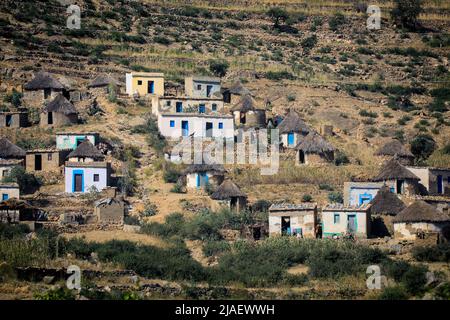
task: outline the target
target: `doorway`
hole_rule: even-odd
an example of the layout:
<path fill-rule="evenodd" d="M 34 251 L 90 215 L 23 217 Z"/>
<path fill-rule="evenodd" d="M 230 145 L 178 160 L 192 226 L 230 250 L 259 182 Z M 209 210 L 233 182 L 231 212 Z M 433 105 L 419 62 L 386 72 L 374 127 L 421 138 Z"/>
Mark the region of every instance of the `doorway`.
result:
<path fill-rule="evenodd" d="M 286 217 L 282 217 L 281 220 L 281 231 L 282 235 L 290 235 L 291 233 L 291 226 L 290 217 L 288 216 Z"/>
<path fill-rule="evenodd" d="M 154 81 L 148 81 L 148 92 L 149 94 L 153 94 L 154 92 Z"/>
<path fill-rule="evenodd" d="M 353 234 L 355 234 L 357 229 L 356 220 L 356 215 L 348 215 L 348 220 L 347 229 L 348 233 Z"/>
<path fill-rule="evenodd" d="M 206 93 L 207 97 L 210 97 L 213 86 L 211 85 L 207 85 L 207 88 Z"/>
<path fill-rule="evenodd" d="M 444 193 L 443 190 L 443 177 L 442 175 L 438 175 L 437 178 L 437 192 L 438 194 L 442 194 Z"/>
<path fill-rule="evenodd" d="M 238 198 L 234 197 L 233 196 L 230 200 L 230 209 L 233 211 L 237 210 L 238 200 Z"/>
<path fill-rule="evenodd" d="M 396 184 L 397 190 L 397 194 L 403 194 L 404 182 L 404 180 L 397 180 L 397 186 Z"/>
<path fill-rule="evenodd" d="M 48 125 L 52 125 L 53 123 L 53 114 L 54 113 L 50 112 L 48 114 Z"/>
<path fill-rule="evenodd" d="M 211 122 L 206 122 L 206 137 L 212 137 L 213 135 L 213 123 Z"/>
<path fill-rule="evenodd" d="M 302 164 L 306 163 L 305 162 L 305 153 L 301 150 L 299 150 L 299 162 Z"/>
<path fill-rule="evenodd" d="M 188 121 L 182 121 L 181 126 L 182 132 L 182 136 L 189 136 L 189 126 Z"/>
<path fill-rule="evenodd" d="M 5 126 L 7 127 L 11 127 L 12 125 L 12 115 L 6 115 L 6 118 L 5 116 L 6 121 Z"/>
<path fill-rule="evenodd" d="M 42 169 L 42 156 L 43 155 L 37 154 L 35 156 L 35 163 L 34 168 L 35 166 L 34 170 L 37 171 L 41 171 Z"/>
<path fill-rule="evenodd" d="M 83 174 L 77 173 L 75 174 L 74 175 L 74 192 L 83 192 Z"/>

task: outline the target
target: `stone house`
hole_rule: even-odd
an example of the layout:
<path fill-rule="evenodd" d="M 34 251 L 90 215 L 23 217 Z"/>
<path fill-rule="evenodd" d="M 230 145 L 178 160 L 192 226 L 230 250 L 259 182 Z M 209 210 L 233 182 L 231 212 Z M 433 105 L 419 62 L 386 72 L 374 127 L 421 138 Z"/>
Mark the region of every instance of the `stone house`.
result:
<path fill-rule="evenodd" d="M 204 188 L 208 185 L 216 189 L 224 180 L 224 176 L 226 171 L 222 165 L 212 164 L 193 164 L 188 166 L 184 172 L 184 174 L 186 177 L 186 184 L 187 188 L 194 189 L 199 189 Z"/>
<path fill-rule="evenodd" d="M 392 193 L 389 187 L 385 185 L 383 185 L 374 198 L 370 201 L 371 207 L 372 226 L 371 229 L 372 235 L 379 237 L 389 236 L 394 234 L 393 225 L 392 219 L 407 207 L 405 205 L 403 202 L 396 194 Z"/>
<path fill-rule="evenodd" d="M 179 113 L 175 114 L 160 114 L 158 118 L 158 125 L 160 133 L 167 138 L 175 140 L 183 137 L 187 137 L 191 136 L 200 138 L 219 137 L 230 139 L 234 138 L 234 123 L 232 115 L 226 115 Z"/>
<path fill-rule="evenodd" d="M 307 125 L 300 117 L 298 113 L 292 110 L 286 116 L 282 121 L 277 127 L 279 129 L 279 133 L 281 137 L 281 142 L 285 148 L 295 148 L 298 144 L 302 142 L 305 136 L 311 132 L 311 129 Z"/>
<path fill-rule="evenodd" d="M 110 75 L 108 74 L 101 74 L 96 77 L 90 82 L 88 86 L 89 92 L 93 94 L 94 95 L 106 95 L 110 93 L 111 88 L 114 90 L 116 94 L 120 94 L 123 86 L 123 84 Z"/>
<path fill-rule="evenodd" d="M 175 114 L 179 113 L 202 114 L 215 114 L 224 112 L 224 104 L 222 100 L 217 98 L 208 98 L 198 97 L 198 98 L 182 96 L 171 97 L 167 97 L 152 96 L 152 113 L 157 116 L 164 113 Z"/>
<path fill-rule="evenodd" d="M 7 176 L 8 176 L 12 169 L 17 166 L 24 166 L 24 160 L 12 159 L 7 160 L 5 159 L 1 159 L 0 157 L 0 181 Z"/>
<path fill-rule="evenodd" d="M 49 103 L 44 107 L 40 115 L 40 126 L 45 127 L 49 126 L 56 127 L 68 125 L 73 124 L 77 124 L 78 120 L 78 113 L 76 109 L 73 104 L 66 99 L 63 95 L 59 94 Z"/>
<path fill-rule="evenodd" d="M 322 232 L 324 238 L 337 237 L 341 237 L 350 234 L 357 238 L 366 238 L 370 235 L 371 217 L 370 204 L 364 204 L 360 206 L 344 206 L 343 204 L 333 203 L 334 204 L 329 204 L 322 209 Z"/>
<path fill-rule="evenodd" d="M 315 238 L 315 233 L 317 221 L 317 204 L 313 203 L 289 204 L 284 203 L 282 204 L 272 204 L 269 209 L 269 232 L 270 236 L 283 235 L 291 235 L 295 236 L 298 235 L 305 238 Z"/>
<path fill-rule="evenodd" d="M 418 177 L 420 178 L 419 183 L 426 191 L 430 195 L 450 195 L 450 169 L 441 168 L 425 167 L 417 167 L 407 166 L 406 168 Z"/>
<path fill-rule="evenodd" d="M 321 136 L 317 132 L 311 131 L 308 135 L 301 140 L 299 144 L 295 148 L 296 152 L 296 164 L 307 164 L 320 164 L 332 162 L 334 160 L 334 156 L 335 148 Z"/>
<path fill-rule="evenodd" d="M 437 210 L 435 207 L 420 200 L 417 200 L 398 214 L 393 220 L 394 226 L 394 237 L 398 239 L 411 240 L 416 240 L 428 233 L 434 233 L 439 234 L 448 239 L 450 228 L 450 216 Z"/>
<path fill-rule="evenodd" d="M 126 208 L 125 203 L 122 199 L 114 198 L 106 198 L 95 202 L 94 207 L 94 214 L 97 218 L 97 223 L 120 224 L 124 224 L 124 219 Z"/>
<path fill-rule="evenodd" d="M 20 111 L 8 111 L 6 112 L 0 112 L 0 128 L 4 127 L 7 128 L 19 128 L 28 126 L 28 112 Z"/>
<path fill-rule="evenodd" d="M 109 162 L 66 162 L 64 170 L 65 176 L 65 192 L 70 193 L 85 193 L 90 191 L 94 186 L 99 192 L 111 185 L 110 184 L 111 167 Z"/>
<path fill-rule="evenodd" d="M 42 149 L 28 150 L 26 157 L 26 171 L 30 172 L 49 171 L 58 171 L 60 167 L 64 164 L 66 158 L 70 151 L 71 150 L 59 150 L 55 148 L 50 148 L 48 149 Z"/>
<path fill-rule="evenodd" d="M 361 182 L 344 182 L 344 188 L 343 192 L 344 204 L 346 206 L 356 206 L 361 205 L 365 203 L 370 203 L 376 196 L 381 188 L 383 187 L 384 183 L 382 182 L 368 182 L 365 181 Z"/>
<path fill-rule="evenodd" d="M 0 138 L 0 164 L 1 172 L 2 176 L 0 178 L 6 176 L 5 172 L 10 170 L 13 166 L 20 165 L 24 165 L 25 160 L 26 156 L 26 152 L 21 148 L 12 143 L 8 139 L 4 138 Z"/>
<path fill-rule="evenodd" d="M 249 127 L 264 128 L 266 125 L 266 113 L 264 109 L 258 108 L 254 99 L 250 94 L 243 95 L 241 98 L 230 110 L 233 114 L 236 126 L 244 126 Z"/>
<path fill-rule="evenodd" d="M 199 98 L 210 98 L 214 97 L 219 99 L 222 98 L 221 91 L 221 79 L 217 77 L 198 76 L 185 77 L 185 92 L 186 96 L 190 97 Z"/>
<path fill-rule="evenodd" d="M 231 85 L 230 87 L 221 89 L 224 102 L 227 103 L 234 105 L 238 103 L 241 98 L 246 95 L 251 95 L 251 94 L 250 90 L 245 87 L 240 81 L 238 81 Z"/>
<path fill-rule="evenodd" d="M 54 99 L 57 95 L 62 94 L 69 98 L 69 94 L 65 86 L 54 76 L 49 73 L 45 72 L 38 72 L 32 80 L 27 83 L 23 86 L 23 94 L 24 92 L 23 100 L 26 106 L 39 107 L 43 104 L 41 103 Z"/>
<path fill-rule="evenodd" d="M 14 198 L 19 199 L 20 197 L 20 192 L 19 185 L 16 183 L 1 183 L 0 181 L 0 201 L 5 201 L 11 198 Z"/>
<path fill-rule="evenodd" d="M 71 162 L 87 162 L 85 163 L 100 161 L 104 161 L 105 157 L 90 141 L 91 140 L 85 140 L 80 144 L 79 144 L 77 148 L 71 152 L 69 154 L 67 157 L 70 163 Z"/>
<path fill-rule="evenodd" d="M 246 208 L 247 200 L 247 195 L 241 191 L 239 187 L 235 183 L 228 179 L 223 182 L 211 196 L 212 199 L 217 201 L 220 206 L 225 206 L 233 211 L 240 212 Z"/>
<path fill-rule="evenodd" d="M 411 165 L 414 160 L 414 155 L 399 141 L 394 139 L 386 143 L 375 152 L 375 156 L 378 156 L 380 159 L 385 161 L 394 158 L 396 158 L 399 163 L 403 165 Z"/>
<path fill-rule="evenodd" d="M 377 182 L 383 182 L 391 187 L 391 191 L 398 194 L 407 195 L 412 195 L 419 194 L 420 190 L 419 183 L 420 178 L 412 172 L 402 165 L 395 159 L 391 159 L 384 164 L 380 170 L 379 174 L 371 180 Z"/>
<path fill-rule="evenodd" d="M 130 96 L 142 96 L 151 95 L 164 96 L 165 91 L 164 84 L 164 73 L 154 73 L 138 72 L 136 73 L 126 73 L 126 93 Z"/>
<path fill-rule="evenodd" d="M 75 150 L 83 141 L 88 140 L 94 145 L 96 145 L 99 143 L 100 139 L 99 133 L 93 132 L 86 132 L 82 133 L 72 132 L 57 132 L 56 135 L 56 148 L 60 150 Z"/>

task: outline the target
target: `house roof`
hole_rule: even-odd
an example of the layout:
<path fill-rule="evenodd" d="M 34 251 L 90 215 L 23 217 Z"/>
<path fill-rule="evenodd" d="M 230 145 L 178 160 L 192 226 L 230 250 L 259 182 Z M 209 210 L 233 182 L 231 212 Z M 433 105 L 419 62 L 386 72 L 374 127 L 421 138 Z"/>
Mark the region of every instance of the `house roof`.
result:
<path fill-rule="evenodd" d="M 0 158 L 0 166 L 11 166 L 20 165 L 25 160 L 21 159 L 4 159 Z"/>
<path fill-rule="evenodd" d="M 250 94 L 246 94 L 242 96 L 242 97 L 239 101 L 239 102 L 234 105 L 231 109 L 231 111 L 236 111 L 245 112 L 252 111 L 256 109 L 256 105 L 255 101 Z"/>
<path fill-rule="evenodd" d="M 450 221 L 450 216 L 439 211 L 431 205 L 421 200 L 417 200 L 409 206 L 400 212 L 393 220 L 394 223 L 409 222 L 443 222 Z"/>
<path fill-rule="evenodd" d="M 376 196 L 372 199 L 371 204 L 372 204 L 371 211 L 373 214 L 392 215 L 396 215 L 406 208 L 405 204 L 398 198 L 398 196 L 391 192 L 388 186 L 384 185 L 378 192 Z"/>
<path fill-rule="evenodd" d="M 65 86 L 57 79 L 51 74 L 46 72 L 38 72 L 33 79 L 24 85 L 24 89 L 27 90 L 36 90 L 51 89 L 60 90 L 65 89 Z"/>
<path fill-rule="evenodd" d="M 99 200 L 95 202 L 94 201 L 94 206 L 97 207 L 107 205 L 111 205 L 113 203 L 119 203 L 124 202 L 120 199 L 114 198 L 104 198 Z"/>
<path fill-rule="evenodd" d="M 0 188 L 19 188 L 19 185 L 16 183 L 4 183 L 0 182 Z"/>
<path fill-rule="evenodd" d="M 299 115 L 296 111 L 292 110 L 286 116 L 283 120 L 278 126 L 279 132 L 280 134 L 284 134 L 293 132 L 304 133 L 309 133 L 311 130 L 305 122 L 305 121 L 301 119 Z"/>
<path fill-rule="evenodd" d="M 118 86 L 122 86 L 122 83 L 121 83 L 110 75 L 108 74 L 101 74 L 94 78 L 88 86 L 88 88 L 105 87 L 111 85 Z"/>
<path fill-rule="evenodd" d="M 405 167 L 399 163 L 396 159 L 392 158 L 392 159 L 386 162 L 381 169 L 379 173 L 376 177 L 371 180 L 376 181 L 383 181 L 403 179 L 408 180 L 420 180 L 420 178 L 410 171 Z"/>
<path fill-rule="evenodd" d="M 226 171 L 222 165 L 218 164 L 192 164 L 188 166 L 184 172 L 186 174 L 196 173 L 203 172 L 211 172 L 215 174 L 224 174 Z"/>
<path fill-rule="evenodd" d="M 186 77 L 186 80 L 192 79 L 194 81 L 211 82 L 216 82 L 220 83 L 221 81 L 222 80 L 218 77 L 204 76 L 189 76 L 191 77 Z"/>
<path fill-rule="evenodd" d="M 335 149 L 333 145 L 332 145 L 316 132 L 312 131 L 296 146 L 296 150 L 301 150 L 306 153 L 323 154 L 329 152 L 333 152 Z"/>
<path fill-rule="evenodd" d="M 74 114 L 78 113 L 76 109 L 73 104 L 66 99 L 62 94 L 58 94 L 43 110 L 45 112 L 53 112 L 62 113 L 66 115 Z"/>
<path fill-rule="evenodd" d="M 246 197 L 246 194 L 242 192 L 238 186 L 233 182 L 231 180 L 227 179 L 228 180 L 225 180 L 211 196 L 212 199 L 217 200 L 225 200 L 229 199 L 233 197 Z"/>
<path fill-rule="evenodd" d="M 339 203 L 330 203 L 325 206 L 322 210 L 323 211 L 366 211 L 371 207 L 371 203 L 365 203 L 361 205 L 356 206 L 350 205 L 346 205 Z"/>
<path fill-rule="evenodd" d="M 394 139 L 386 143 L 375 152 L 375 155 L 380 156 L 393 156 L 398 155 L 396 156 L 403 157 L 414 158 L 414 155 L 408 150 L 405 147 L 400 141 Z"/>
<path fill-rule="evenodd" d="M 106 157 L 88 140 L 84 140 L 77 148 L 68 155 L 68 158 L 92 158 L 95 160 L 102 160 Z"/>
<path fill-rule="evenodd" d="M 0 158 L 8 159 L 9 158 L 21 158 L 26 156 L 26 152 L 21 148 L 11 142 L 7 139 L 3 137 L 4 138 L 0 138 Z"/>
<path fill-rule="evenodd" d="M 276 211 L 289 211 L 308 210 L 313 210 L 317 208 L 317 204 L 315 203 L 302 203 L 298 204 L 286 203 L 274 203 L 276 204 L 272 204 L 269 208 L 269 211 L 273 212 Z"/>
<path fill-rule="evenodd" d="M 90 162 L 74 162 L 68 161 L 65 163 L 65 167 L 80 168 L 108 168 L 110 164 L 109 163 L 104 161 Z"/>
<path fill-rule="evenodd" d="M 251 94 L 250 90 L 243 86 L 243 84 L 239 81 L 236 82 L 226 89 L 224 90 L 232 94 L 237 95 L 251 95 Z"/>

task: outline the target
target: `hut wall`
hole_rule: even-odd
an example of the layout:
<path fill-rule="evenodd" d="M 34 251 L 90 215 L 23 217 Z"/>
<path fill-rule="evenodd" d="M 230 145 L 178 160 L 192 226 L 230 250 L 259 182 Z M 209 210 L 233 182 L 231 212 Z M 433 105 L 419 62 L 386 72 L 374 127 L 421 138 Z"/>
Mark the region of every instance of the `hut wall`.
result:
<path fill-rule="evenodd" d="M 50 95 L 45 100 L 44 90 L 25 90 L 24 92 L 23 99 L 24 105 L 27 107 L 40 107 L 42 106 L 44 102 L 53 100 L 59 93 L 62 93 L 62 90 L 52 90 L 50 91 Z"/>
<path fill-rule="evenodd" d="M 196 189 L 205 187 L 207 182 L 212 186 L 215 187 L 219 186 L 223 181 L 225 176 L 221 175 L 215 175 L 211 172 L 207 172 L 206 174 L 207 178 L 208 179 L 206 179 L 197 173 L 193 173 L 189 174 L 186 175 L 186 184 L 187 188 Z M 198 182 L 200 182 L 200 184 L 198 187 Z"/>
<path fill-rule="evenodd" d="M 440 194 L 446 194 L 446 189 L 450 188 L 450 170 L 442 169 L 424 168 L 408 167 L 406 168 L 412 172 L 420 178 L 420 184 L 424 186 L 427 190 L 429 194 L 433 195 Z M 439 175 L 441 177 L 438 179 Z M 441 192 L 438 190 L 441 189 Z"/>
<path fill-rule="evenodd" d="M 300 151 L 298 151 L 297 154 L 297 158 L 296 160 L 297 164 L 307 164 L 305 165 L 312 164 L 324 164 L 328 163 L 334 159 L 334 153 L 329 153 L 328 155 L 305 153 L 305 163 L 300 163 Z"/>
<path fill-rule="evenodd" d="M 348 220 L 350 215 L 354 215 L 356 218 L 356 236 L 362 238 L 367 238 L 370 233 L 370 211 L 351 211 L 335 210 L 333 211 L 322 211 L 323 233 L 323 237 L 342 236 L 347 233 L 348 224 Z M 335 215 L 339 216 L 338 217 L 335 222 Z"/>
<path fill-rule="evenodd" d="M 417 240 L 417 232 L 434 233 L 440 233 L 443 229 L 445 227 L 449 225 L 449 223 L 440 223 L 418 222 L 411 223 L 403 222 L 394 223 L 394 236 L 396 239 L 411 240 Z"/>
<path fill-rule="evenodd" d="M 84 141 L 86 139 L 90 141 L 93 145 L 97 144 L 99 140 L 99 135 L 97 134 L 85 134 L 79 133 L 81 134 L 57 134 L 56 139 L 56 147 L 61 150 L 66 150 L 68 149 L 75 150 L 78 145 L 80 141 Z"/>
<path fill-rule="evenodd" d="M 250 111 L 246 113 L 246 125 L 250 127 L 265 127 L 266 125 L 266 115 L 265 110 L 256 110 L 254 111 Z"/>
<path fill-rule="evenodd" d="M 278 209 L 277 211 L 269 212 L 269 232 L 270 236 L 282 235 L 282 217 L 290 217 L 290 230 L 292 235 L 298 233 L 302 233 L 305 238 L 315 238 L 315 228 L 317 221 L 317 210 L 280 211 Z"/>
<path fill-rule="evenodd" d="M 303 137 L 304 136 L 298 133 L 293 133 L 294 137 L 294 143 L 289 145 L 288 142 L 288 133 L 287 135 L 286 133 L 281 135 L 281 142 L 282 142 L 284 147 L 289 148 L 295 148 L 300 142 Z"/>
<path fill-rule="evenodd" d="M 70 151 L 44 151 L 42 152 L 33 152 L 27 153 L 26 158 L 26 171 L 30 172 L 39 171 L 54 171 L 58 170 L 60 166 L 64 164 L 65 159 Z M 41 156 L 41 169 L 39 170 L 36 169 L 36 160 L 37 156 Z"/>
<path fill-rule="evenodd" d="M 370 202 L 376 195 L 383 185 L 383 183 L 367 182 L 344 182 L 344 206 L 353 206 L 360 205 L 364 202 Z"/>
<path fill-rule="evenodd" d="M 71 124 L 75 124 L 78 122 L 78 118 L 77 114 L 74 114 L 66 115 L 62 113 L 57 112 L 53 112 L 53 124 L 48 124 L 48 113 L 44 112 L 40 114 L 40 126 L 42 127 L 51 126 L 56 127 L 63 126 Z"/>
<path fill-rule="evenodd" d="M 91 187 L 96 187 L 98 191 L 102 191 L 103 189 L 107 188 L 110 182 L 110 172 L 108 164 L 104 167 L 94 166 L 96 165 L 82 167 L 78 166 L 71 167 L 66 165 L 65 170 L 65 191 L 68 193 L 73 193 L 75 189 L 75 184 L 76 174 L 82 175 L 82 193 L 89 192 Z M 95 181 L 95 177 L 98 177 L 98 181 Z"/>
<path fill-rule="evenodd" d="M 7 200 L 11 198 L 15 198 L 19 199 L 20 198 L 20 194 L 19 187 L 17 187 L 2 185 L 0 183 L 0 202 L 4 200 Z"/>
<path fill-rule="evenodd" d="M 110 205 L 106 204 L 102 204 L 94 208 L 94 213 L 97 217 L 99 223 L 122 224 L 123 224 L 124 220 L 124 203 L 120 201 L 116 202 L 112 202 Z"/>
<path fill-rule="evenodd" d="M 22 127 L 26 127 L 28 123 L 28 114 L 24 112 L 4 112 L 0 113 L 0 128 L 5 127 L 18 128 Z M 8 116 L 11 116 L 11 121 L 8 121 Z"/>

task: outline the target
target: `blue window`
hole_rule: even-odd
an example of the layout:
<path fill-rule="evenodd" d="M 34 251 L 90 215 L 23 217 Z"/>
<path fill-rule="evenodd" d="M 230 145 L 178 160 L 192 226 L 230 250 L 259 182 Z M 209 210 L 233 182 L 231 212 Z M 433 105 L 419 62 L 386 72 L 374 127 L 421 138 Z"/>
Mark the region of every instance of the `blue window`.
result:
<path fill-rule="evenodd" d="M 179 113 L 183 112 L 183 109 L 182 102 L 176 102 L 176 112 Z"/>
<path fill-rule="evenodd" d="M 2 194 L 2 201 L 5 201 L 9 199 L 9 195 L 7 194 Z"/>
<path fill-rule="evenodd" d="M 200 104 L 199 107 L 199 113 L 205 113 L 206 109 L 204 104 Z"/>
<path fill-rule="evenodd" d="M 175 127 L 175 120 L 170 120 L 170 126 L 171 128 Z"/>
<path fill-rule="evenodd" d="M 395 193 L 395 188 L 394 187 L 390 187 L 390 191 L 391 193 Z"/>
<path fill-rule="evenodd" d="M 336 214 L 335 212 L 334 217 L 334 224 L 336 224 L 340 223 L 340 214 Z"/>
<path fill-rule="evenodd" d="M 215 104 L 212 104 L 212 111 L 217 111 L 217 104 L 213 103 Z"/>
<path fill-rule="evenodd" d="M 370 202 L 372 199 L 372 195 L 367 193 L 366 193 L 359 195 L 359 205 L 366 204 L 366 203 L 370 203 Z"/>
<path fill-rule="evenodd" d="M 218 126 L 219 129 L 223 129 L 223 124 L 224 123 L 220 122 L 219 121 Z"/>
<path fill-rule="evenodd" d="M 288 133 L 288 145 L 290 146 L 294 145 L 294 133 Z"/>

